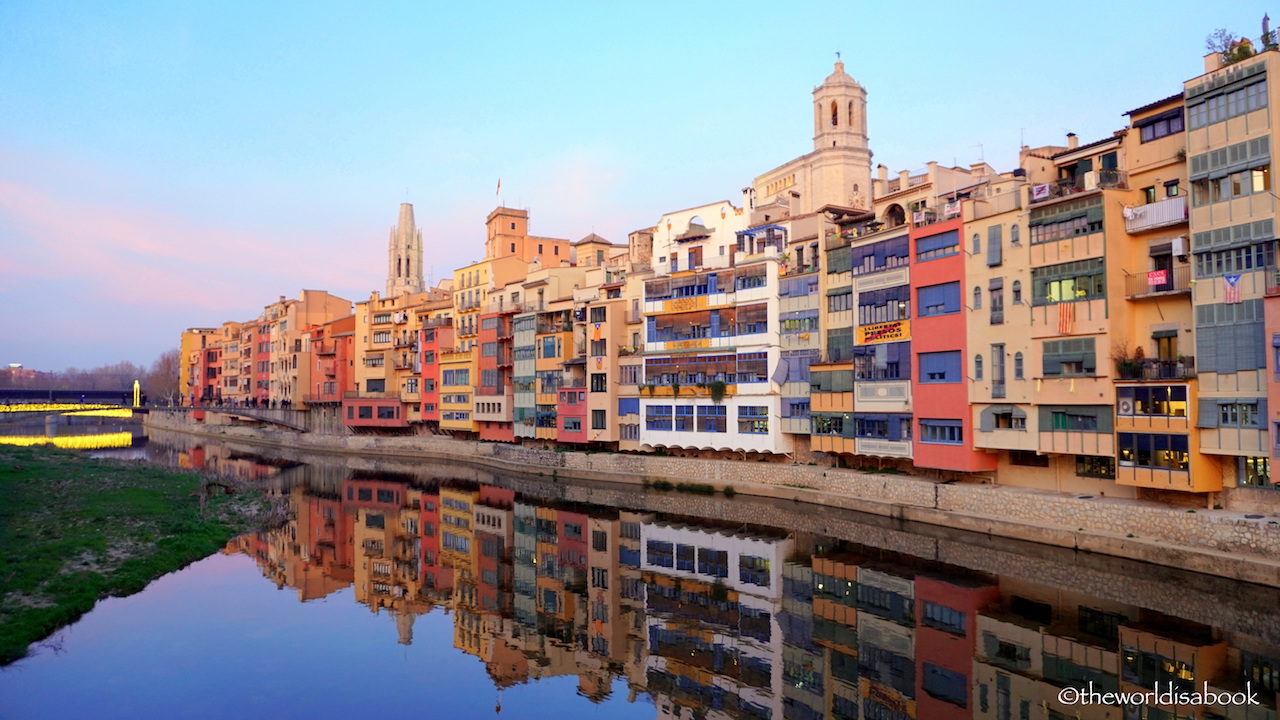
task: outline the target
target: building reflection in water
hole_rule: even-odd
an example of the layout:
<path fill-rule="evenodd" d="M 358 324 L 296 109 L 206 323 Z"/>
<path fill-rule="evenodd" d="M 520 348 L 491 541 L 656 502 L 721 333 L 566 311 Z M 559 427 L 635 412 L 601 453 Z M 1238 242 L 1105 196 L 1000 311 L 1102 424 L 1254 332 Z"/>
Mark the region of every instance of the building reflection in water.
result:
<path fill-rule="evenodd" d="M 1205 625 L 1193 610 L 1181 618 L 1127 603 L 1125 587 L 1110 588 L 1106 600 L 1061 583 L 995 575 L 800 531 L 545 499 L 486 483 L 304 466 L 280 474 L 278 464 L 226 456 L 216 464 L 276 479 L 278 491 L 289 497 L 294 518 L 282 529 L 236 538 L 225 551 L 250 555 L 277 585 L 294 588 L 303 602 L 352 586 L 356 601 L 393 618 L 400 643 L 412 643 L 414 617 L 439 607 L 453 617 L 455 649 L 480 659 L 497 689 L 544 678 L 576 675 L 579 694 L 597 701 L 617 692 L 651 697 L 658 718 L 818 719 L 1172 720 L 1177 718 L 1275 720 L 1280 674 L 1277 592 L 1256 588 L 1257 614 L 1239 622 L 1255 632 Z M 1090 684 L 1100 692 L 1168 688 L 1238 692 L 1250 684 L 1261 705 L 1224 707 L 1071 705 L 1060 701 L 1060 690 Z M 211 461 L 193 449 L 184 451 L 188 463 Z M 1177 577 L 1169 574 L 1166 591 L 1178 594 Z"/>

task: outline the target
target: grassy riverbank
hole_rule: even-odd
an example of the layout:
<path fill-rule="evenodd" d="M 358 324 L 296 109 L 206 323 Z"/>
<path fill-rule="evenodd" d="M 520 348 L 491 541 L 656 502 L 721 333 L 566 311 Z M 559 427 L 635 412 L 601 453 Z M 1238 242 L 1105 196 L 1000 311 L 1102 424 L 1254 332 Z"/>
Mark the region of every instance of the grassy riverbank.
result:
<path fill-rule="evenodd" d="M 197 474 L 148 466 L 140 463 L 99 460 L 77 453 L 46 447 L 0 446 L 0 665 L 23 657 L 30 643 L 43 639 L 91 609 L 99 598 L 136 593 L 156 578 L 215 552 L 232 537 L 255 527 L 268 503 L 256 492 L 225 494 L 218 487 L 204 499 L 205 478 Z"/>

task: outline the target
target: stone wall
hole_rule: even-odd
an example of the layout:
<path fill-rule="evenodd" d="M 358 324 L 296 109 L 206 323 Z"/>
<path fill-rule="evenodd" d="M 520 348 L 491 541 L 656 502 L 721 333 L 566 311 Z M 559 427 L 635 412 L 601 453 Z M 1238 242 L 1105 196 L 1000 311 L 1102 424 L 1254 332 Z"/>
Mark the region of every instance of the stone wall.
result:
<path fill-rule="evenodd" d="M 909 476 L 876 474 L 811 465 L 795 465 L 614 453 L 568 452 L 506 444 L 458 440 L 444 436 L 401 436 L 317 435 L 283 430 L 223 425 L 210 413 L 210 425 L 195 422 L 183 413 L 149 415 L 148 424 L 306 451 L 475 462 L 512 472 L 547 474 L 553 477 L 637 484 L 655 481 L 704 483 L 749 494 L 832 506 L 886 516 L 1142 560 L 1280 587 L 1280 518 L 1274 514 L 1247 520 L 1240 511 L 1186 510 L 1125 499 L 1087 496 L 980 484 L 944 483 Z M 679 494 L 673 500 L 687 505 L 694 496 Z"/>

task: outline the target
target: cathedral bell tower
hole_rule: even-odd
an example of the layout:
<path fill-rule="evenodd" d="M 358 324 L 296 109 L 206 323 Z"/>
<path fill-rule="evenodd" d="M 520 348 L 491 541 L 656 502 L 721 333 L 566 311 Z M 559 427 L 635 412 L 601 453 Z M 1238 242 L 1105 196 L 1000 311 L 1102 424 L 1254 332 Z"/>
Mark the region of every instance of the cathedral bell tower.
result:
<path fill-rule="evenodd" d="M 391 229 L 388 250 L 389 263 L 385 298 L 397 297 L 404 294 L 424 291 L 422 262 L 423 252 L 423 242 L 421 230 L 416 228 L 412 205 L 404 202 L 400 207 L 398 224 Z"/>
<path fill-rule="evenodd" d="M 814 103 L 814 149 L 816 154 L 836 154 L 841 156 L 840 164 L 844 166 L 839 180 L 842 190 L 835 202 L 862 209 L 871 209 L 871 159 L 867 131 L 867 92 L 861 85 L 845 72 L 843 62 L 837 59 L 833 72 L 813 91 Z"/>

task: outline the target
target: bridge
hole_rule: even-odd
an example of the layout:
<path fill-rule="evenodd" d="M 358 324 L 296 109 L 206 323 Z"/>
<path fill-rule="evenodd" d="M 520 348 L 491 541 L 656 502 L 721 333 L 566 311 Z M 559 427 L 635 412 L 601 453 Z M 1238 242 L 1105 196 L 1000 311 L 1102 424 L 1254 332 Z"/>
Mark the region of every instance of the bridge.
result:
<path fill-rule="evenodd" d="M 34 389 L 0 388 L 0 404 L 21 403 L 76 403 L 80 402 L 109 405 L 132 406 L 133 400 L 133 388 L 124 389 L 107 390 L 93 389 Z"/>
<path fill-rule="evenodd" d="M 186 413 L 202 412 L 215 413 L 277 425 L 303 432 L 307 431 L 308 411 L 289 408 L 233 407 L 150 406 L 138 409 L 143 412 Z"/>

